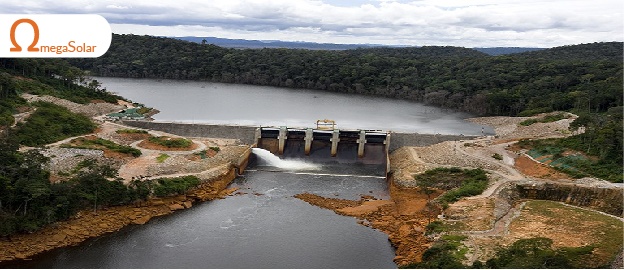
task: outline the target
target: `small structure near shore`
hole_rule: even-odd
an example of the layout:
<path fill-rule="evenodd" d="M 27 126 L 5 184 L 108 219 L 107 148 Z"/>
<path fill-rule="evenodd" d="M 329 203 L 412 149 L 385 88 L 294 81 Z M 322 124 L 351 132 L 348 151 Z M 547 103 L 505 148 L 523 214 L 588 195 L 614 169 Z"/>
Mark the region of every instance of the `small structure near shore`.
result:
<path fill-rule="evenodd" d="M 107 114 L 106 117 L 110 120 L 142 120 L 146 118 L 144 114 L 142 114 L 138 112 L 144 108 L 145 107 L 137 107 L 133 108 L 130 108 L 119 111 L 121 112 Z"/>

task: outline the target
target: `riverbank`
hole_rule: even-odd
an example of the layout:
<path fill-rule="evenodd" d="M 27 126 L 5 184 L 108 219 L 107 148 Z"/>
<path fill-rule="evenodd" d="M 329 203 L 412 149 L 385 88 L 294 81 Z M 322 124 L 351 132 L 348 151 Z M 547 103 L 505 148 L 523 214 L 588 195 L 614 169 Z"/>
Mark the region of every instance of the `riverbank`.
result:
<path fill-rule="evenodd" d="M 69 220 L 55 223 L 43 229 L 30 234 L 21 234 L 12 236 L 8 239 L 0 240 L 0 263 L 15 260 L 23 260 L 35 255 L 57 248 L 77 245 L 85 240 L 118 231 L 127 226 L 144 224 L 153 218 L 170 214 L 176 211 L 189 208 L 197 203 L 226 197 L 237 190 L 226 189 L 229 183 L 236 178 L 236 172 L 234 166 L 227 164 L 216 168 L 203 175 L 202 184 L 191 190 L 187 194 L 173 197 L 155 198 L 132 205 L 111 207 L 94 212 L 90 210 L 83 210 Z"/>
<path fill-rule="evenodd" d="M 360 200 L 349 200 L 324 197 L 307 193 L 297 194 L 295 197 L 315 206 L 331 210 L 340 215 L 350 216 L 358 219 L 358 223 L 381 231 L 388 235 L 388 239 L 394 248 L 396 256 L 393 260 L 399 267 L 404 266 L 421 261 L 422 255 L 431 245 L 432 241 L 424 235 L 425 228 L 429 222 L 433 220 L 437 213 L 427 208 L 427 196 L 414 188 L 399 187 L 390 180 L 389 185 L 391 200 L 379 200 L 371 196 L 362 196 Z M 438 196 L 442 192 L 436 191 L 431 198 Z"/>

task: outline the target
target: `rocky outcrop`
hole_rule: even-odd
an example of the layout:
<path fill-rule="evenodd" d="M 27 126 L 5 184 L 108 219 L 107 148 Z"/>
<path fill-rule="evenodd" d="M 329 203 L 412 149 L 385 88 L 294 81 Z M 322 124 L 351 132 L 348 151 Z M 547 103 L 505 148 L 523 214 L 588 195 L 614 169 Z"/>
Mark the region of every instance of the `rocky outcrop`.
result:
<path fill-rule="evenodd" d="M 612 188 L 590 187 L 572 184 L 556 183 L 535 182 L 520 184 L 516 186 L 519 197 L 525 199 L 529 199 L 548 200 L 564 202 L 567 204 L 589 208 L 616 216 L 624 217 L 623 206 L 624 201 L 622 188 Z"/>

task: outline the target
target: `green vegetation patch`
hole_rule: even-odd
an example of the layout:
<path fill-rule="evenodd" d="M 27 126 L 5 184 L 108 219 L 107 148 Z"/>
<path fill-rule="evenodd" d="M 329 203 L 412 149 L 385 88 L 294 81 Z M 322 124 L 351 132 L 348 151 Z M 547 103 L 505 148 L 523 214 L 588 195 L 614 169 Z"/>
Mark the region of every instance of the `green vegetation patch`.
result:
<path fill-rule="evenodd" d="M 425 172 L 414 177 L 417 182 L 419 187 L 431 187 L 449 190 L 435 199 L 444 206 L 456 201 L 463 197 L 473 196 L 481 194 L 488 187 L 488 179 L 485 171 L 481 169 L 462 169 L 454 167 L 452 168 L 437 168 L 425 171 Z"/>
<path fill-rule="evenodd" d="M 207 151 L 205 150 L 201 150 L 203 151 L 200 151 L 193 154 L 196 155 L 200 157 L 201 159 L 205 159 L 208 158 Z"/>
<path fill-rule="evenodd" d="M 120 129 L 115 131 L 117 132 L 115 133 L 120 134 L 147 134 L 149 133 L 145 130 L 133 129 Z"/>
<path fill-rule="evenodd" d="M 447 225 L 443 222 L 439 220 L 437 220 L 430 222 L 425 228 L 425 233 L 426 235 L 442 233 L 443 232 L 448 231 Z"/>
<path fill-rule="evenodd" d="M 169 148 L 187 148 L 191 146 L 192 145 L 192 141 L 184 138 L 171 138 L 166 136 L 163 136 L 159 137 L 150 137 L 149 140 L 152 143 Z"/>
<path fill-rule="evenodd" d="M 139 107 L 136 111 L 136 113 L 143 115 L 144 115 L 152 110 L 154 108 L 146 107 Z"/>
<path fill-rule="evenodd" d="M 33 104 L 37 107 L 37 110 L 29 117 L 25 123 L 18 123 L 16 135 L 21 144 L 29 146 L 40 146 L 62 140 L 70 137 L 87 134 L 93 132 L 97 126 L 87 117 L 79 114 L 73 113 L 67 109 L 61 106 L 46 102 L 37 102 Z"/>
<path fill-rule="evenodd" d="M 546 162 L 550 161 L 549 165 L 556 169 L 565 173 L 575 178 L 580 178 L 588 176 L 593 176 L 613 182 L 622 182 L 624 177 L 622 173 L 622 153 L 621 149 L 615 149 L 621 142 L 622 138 L 611 138 L 615 144 L 598 144 L 598 141 L 602 141 L 607 140 L 596 140 L 596 143 L 590 143 L 590 136 L 584 134 L 564 138 L 535 140 L 521 140 L 518 144 L 521 148 L 530 149 L 527 154 L 541 162 Z M 577 154 L 572 154 L 564 155 L 565 152 L 572 152 Z"/>
<path fill-rule="evenodd" d="M 158 163 L 162 163 L 167 159 L 170 157 L 170 156 L 164 153 L 163 153 L 159 155 L 156 159 Z"/>
<path fill-rule="evenodd" d="M 509 248 L 503 249 L 497 252 L 495 257 L 488 260 L 485 264 L 486 268 L 536 269 L 551 268 L 559 269 L 563 268 L 586 268 L 587 266 L 581 259 L 592 253 L 595 247 L 587 246 L 572 248 L 560 248 L 556 249 L 552 247 L 553 240 L 547 238 L 539 237 L 538 238 L 520 239 L 513 243 Z M 476 265 L 482 265 L 480 262 Z"/>
<path fill-rule="evenodd" d="M 71 141 L 72 144 L 64 144 L 60 147 L 69 148 L 92 149 L 107 149 L 115 152 L 132 155 L 133 157 L 137 157 L 141 156 L 142 152 L 138 149 L 129 146 L 121 145 L 109 140 L 98 138 L 92 140 L 85 138 L 78 138 Z"/>
<path fill-rule="evenodd" d="M 499 160 L 503 160 L 503 156 L 498 153 L 494 153 L 492 156 L 492 158 Z"/>
<path fill-rule="evenodd" d="M 161 178 L 156 180 L 157 185 L 154 188 L 154 194 L 157 196 L 169 196 L 174 195 L 185 194 L 189 190 L 194 187 L 195 187 L 201 183 L 200 179 L 195 176 L 181 176 L 183 177 L 169 178 Z"/>
<path fill-rule="evenodd" d="M 15 119 L 12 115 L 18 113 L 17 108 L 28 105 L 25 99 L 15 96 L 9 98 L 10 94 L 4 94 L 0 93 L 0 127 L 4 127 L 9 126 L 13 124 Z M 2 74 L 0 74 L 0 79 L 2 78 Z"/>
<path fill-rule="evenodd" d="M 421 263 L 413 263 L 406 266 L 404 268 L 416 269 L 421 268 L 435 268 L 454 269 L 465 268 L 461 261 L 465 259 L 465 255 L 469 249 L 461 242 L 467 238 L 461 235 L 444 235 L 438 240 L 428 249 L 423 254 Z"/>

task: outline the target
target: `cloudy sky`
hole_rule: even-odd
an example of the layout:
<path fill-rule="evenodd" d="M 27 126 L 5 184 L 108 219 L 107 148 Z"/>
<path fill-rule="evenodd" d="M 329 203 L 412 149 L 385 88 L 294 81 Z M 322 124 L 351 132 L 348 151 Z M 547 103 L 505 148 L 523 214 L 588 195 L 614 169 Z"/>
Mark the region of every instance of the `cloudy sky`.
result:
<path fill-rule="evenodd" d="M 228 38 L 267 40 L 302 41 L 330 43 L 362 43 L 400 45 L 445 45 L 469 47 L 495 47 L 499 46 L 546 47 L 605 41 L 624 41 L 624 1 L 620 0 L 391 0 L 197 0 L 113 0 L 109 1 L 101 0 L 0 0 L 0 13 L 35 13 L 91 13 L 103 15 L 110 23 L 114 33 L 166 36 L 206 36 Z"/>

